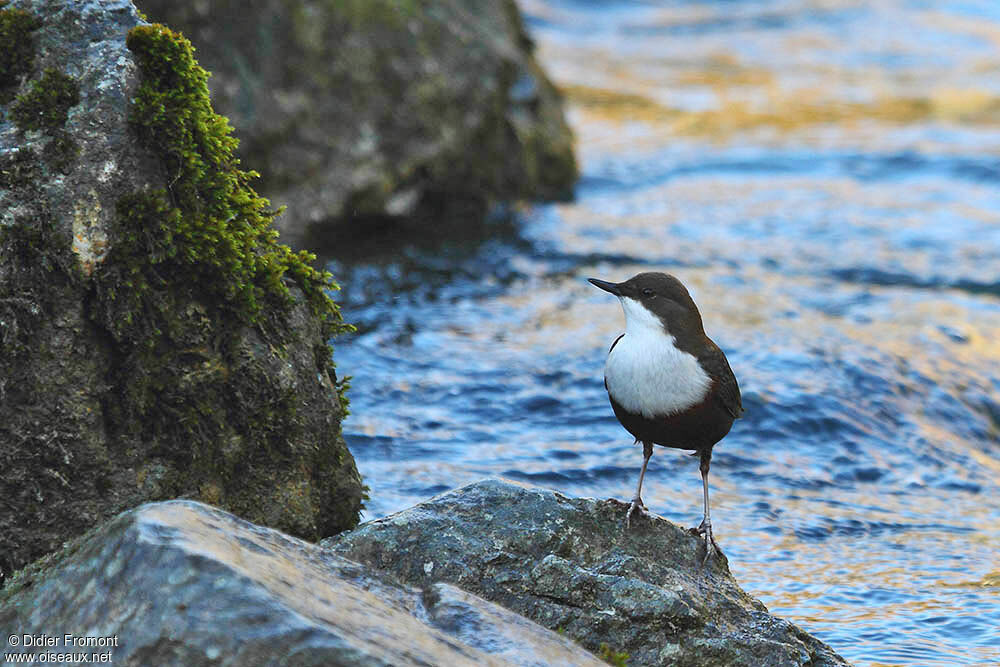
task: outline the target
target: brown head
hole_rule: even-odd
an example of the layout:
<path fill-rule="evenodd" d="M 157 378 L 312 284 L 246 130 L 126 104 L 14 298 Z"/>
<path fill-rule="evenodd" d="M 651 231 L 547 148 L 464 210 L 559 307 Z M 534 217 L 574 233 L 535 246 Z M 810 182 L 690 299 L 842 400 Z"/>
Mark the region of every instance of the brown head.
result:
<path fill-rule="evenodd" d="M 659 320 L 667 333 L 675 338 L 680 346 L 684 343 L 697 344 L 704 338 L 705 334 L 701 317 L 697 307 L 684 285 L 674 276 L 659 272 L 643 272 L 621 283 L 615 283 L 591 278 L 589 281 L 596 286 L 617 296 L 621 299 L 627 320 L 637 312 L 635 308 L 640 307 Z"/>

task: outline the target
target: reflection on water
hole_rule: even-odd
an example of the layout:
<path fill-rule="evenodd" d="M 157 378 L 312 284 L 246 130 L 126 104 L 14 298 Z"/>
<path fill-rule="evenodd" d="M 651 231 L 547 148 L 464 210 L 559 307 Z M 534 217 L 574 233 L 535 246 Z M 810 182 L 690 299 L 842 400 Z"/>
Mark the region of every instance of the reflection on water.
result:
<path fill-rule="evenodd" d="M 715 450 L 712 485 L 718 538 L 740 583 L 773 611 L 803 625 L 858 665 L 1000 664 L 1000 323 L 1000 6 L 991 2 L 921 3 L 906 1 L 795 0 L 708 2 L 528 0 L 524 5 L 543 60 L 566 92 L 584 172 L 574 203 L 525 210 L 521 223 L 485 243 L 401 249 L 392 259 L 331 265 L 346 285 L 344 311 L 361 332 L 336 344 L 339 370 L 354 377 L 346 436 L 372 492 L 367 517 L 381 516 L 483 475 L 503 475 L 578 495 L 628 497 L 642 456 L 612 415 L 601 380 L 604 353 L 623 325 L 619 306 L 584 281 L 589 275 L 618 281 L 642 270 L 663 269 L 681 276 L 700 306 L 710 335 L 724 348 L 743 388 L 747 415 Z M 697 462 L 677 451 L 658 449 L 650 465 L 645 499 L 652 511 L 691 526 L 701 517 Z"/>

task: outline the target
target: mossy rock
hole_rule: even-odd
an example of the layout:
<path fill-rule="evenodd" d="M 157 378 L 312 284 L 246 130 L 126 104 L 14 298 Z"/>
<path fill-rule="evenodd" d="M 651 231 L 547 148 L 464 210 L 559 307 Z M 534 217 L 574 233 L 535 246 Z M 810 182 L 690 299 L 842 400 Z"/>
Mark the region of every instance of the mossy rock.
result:
<path fill-rule="evenodd" d="M 560 199 L 570 196 L 577 174 L 572 135 L 563 115 L 561 97 L 535 58 L 515 0 L 354 0 L 343 2 L 267 1 L 248 5 L 230 0 L 205 4 L 139 0 L 148 15 L 183 31 L 196 44 L 200 58 L 214 74 L 209 82 L 216 104 L 244 131 L 241 155 L 263 173 L 262 188 L 273 201 L 290 209 L 276 224 L 300 238 L 310 229 L 321 239 L 356 237 L 370 225 L 419 225 L 422 233 L 431 235 L 451 227 L 443 220 L 459 218 L 473 225 L 493 203 L 524 199 Z"/>
<path fill-rule="evenodd" d="M 7 7 L 8 2 L 0 2 L 0 42 L 4 47 L 0 52 L 0 103 L 7 103 L 12 95 L 12 88 L 32 69 L 35 50 L 32 34 L 40 25 L 39 20 L 31 13 L 22 9 Z"/>
<path fill-rule="evenodd" d="M 54 132 L 65 126 L 70 108 L 79 103 L 79 85 L 73 78 L 54 68 L 47 68 L 41 77 L 32 83 L 29 91 L 17 97 L 11 108 L 11 116 L 18 128 L 23 131 L 33 130 Z"/>
<path fill-rule="evenodd" d="M 40 0 L 17 0 L 0 9 L 0 31 L 17 38 L 8 46 L 28 64 L 8 84 L 0 112 L 0 426 L 0 475 L 5 503 L 0 504 L 0 531 L 7 547 L 0 552 L 0 578 L 109 516 L 148 500 L 189 497 L 216 504 L 246 518 L 313 540 L 355 525 L 365 491 L 339 428 L 346 409 L 343 383 L 336 376 L 329 340 L 346 327 L 332 298 L 333 277 L 312 267 L 310 253 L 292 251 L 277 240 L 274 208 L 251 187 L 255 172 L 241 170 L 229 121 L 212 111 L 205 79 L 186 39 L 162 26 L 144 24 L 127 0 L 50 3 Z"/>

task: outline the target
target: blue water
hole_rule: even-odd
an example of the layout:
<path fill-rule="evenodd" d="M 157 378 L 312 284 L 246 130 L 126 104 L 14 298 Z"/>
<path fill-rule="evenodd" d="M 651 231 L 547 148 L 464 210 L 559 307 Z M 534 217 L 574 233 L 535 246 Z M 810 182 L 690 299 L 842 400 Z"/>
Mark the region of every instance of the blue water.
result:
<path fill-rule="evenodd" d="M 345 435 L 372 494 L 364 517 L 384 516 L 450 488 L 491 475 L 504 475 L 575 495 L 629 498 L 642 456 L 613 416 L 603 387 L 602 362 L 623 321 L 617 301 L 585 282 L 589 276 L 619 281 L 641 270 L 668 270 L 686 282 L 703 314 L 707 331 L 726 352 L 741 384 L 747 415 L 715 450 L 711 478 L 716 534 L 740 583 L 773 611 L 805 627 L 857 665 L 1000 665 L 1000 155 L 1000 2 L 849 1 L 679 2 L 528 0 L 522 4 L 541 59 L 565 94 L 583 171 L 574 203 L 526 207 L 450 241 L 380 238 L 363 260 L 334 257 L 329 265 L 345 285 L 343 311 L 360 331 L 335 343 L 339 372 L 354 377 Z M 652 510 L 684 526 L 700 521 L 700 480 L 695 459 L 659 448 L 651 462 L 643 497 Z"/>

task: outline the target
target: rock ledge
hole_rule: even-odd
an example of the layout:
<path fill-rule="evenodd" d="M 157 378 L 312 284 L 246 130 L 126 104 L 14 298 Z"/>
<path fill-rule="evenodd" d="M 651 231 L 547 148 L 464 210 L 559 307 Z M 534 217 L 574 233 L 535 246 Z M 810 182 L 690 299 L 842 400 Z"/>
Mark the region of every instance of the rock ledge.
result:
<path fill-rule="evenodd" d="M 446 665 L 458 667 L 484 665 L 570 665 L 598 667 L 603 663 L 574 643 L 511 612 L 447 584 L 435 584 L 422 591 L 369 575 L 368 569 L 302 541 L 193 501 L 170 501 L 142 506 L 119 516 L 70 544 L 66 549 L 26 568 L 0 593 L 0 629 L 3 635 L 48 635 L 61 641 L 64 632 L 80 637 L 115 637 L 116 643 L 110 648 L 112 664 L 205 667 L 256 665 Z M 57 652 L 76 650 L 58 643 L 43 650 Z M 25 647 L 21 653 L 39 652 Z"/>
<path fill-rule="evenodd" d="M 626 505 L 615 500 L 571 499 L 552 491 L 500 479 L 489 479 L 451 491 L 414 507 L 320 542 L 333 552 L 417 587 L 443 581 L 495 602 L 548 628 L 560 630 L 594 652 L 603 644 L 630 655 L 629 665 L 741 665 L 757 667 L 768 665 L 846 665 L 846 661 L 825 644 L 789 622 L 768 613 L 764 605 L 741 590 L 723 558 L 701 567 L 702 543 L 695 535 L 659 517 L 644 519 L 627 532 L 621 527 Z"/>

